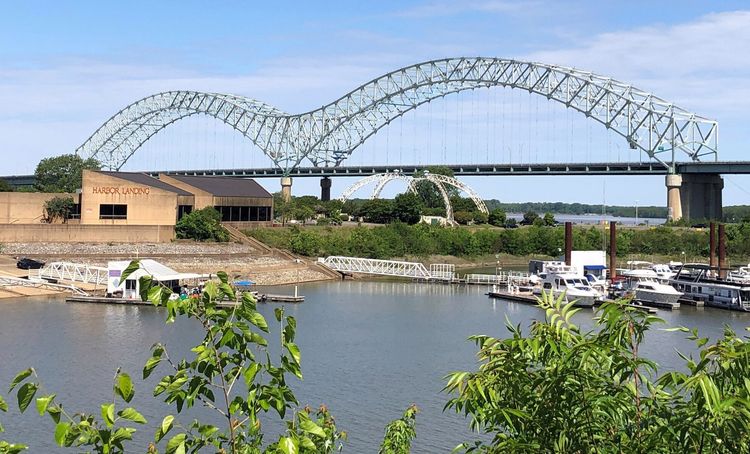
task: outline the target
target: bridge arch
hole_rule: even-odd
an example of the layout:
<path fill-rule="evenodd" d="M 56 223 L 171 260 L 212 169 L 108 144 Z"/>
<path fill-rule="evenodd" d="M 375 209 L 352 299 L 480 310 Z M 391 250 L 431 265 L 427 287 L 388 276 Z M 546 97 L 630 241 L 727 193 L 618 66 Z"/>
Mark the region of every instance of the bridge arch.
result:
<path fill-rule="evenodd" d="M 240 96 L 190 91 L 171 91 L 144 98 L 126 107 L 108 120 L 76 150 L 80 155 L 96 158 L 110 169 L 119 169 L 145 141 L 165 127 L 185 117 L 200 113 L 214 117 L 236 129 L 253 142 L 280 168 L 289 171 L 306 159 L 316 167 L 338 166 L 373 134 L 403 114 L 435 99 L 466 90 L 498 86 L 522 89 L 556 101 L 587 116 L 623 137 L 632 149 L 639 149 L 666 167 L 673 166 L 679 151 L 695 162 L 706 156 L 718 156 L 718 123 L 685 110 L 652 94 L 604 76 L 561 66 L 497 58 L 462 57 L 429 61 L 401 68 L 367 82 L 336 100 L 316 110 L 292 115 L 260 102 Z"/>
<path fill-rule="evenodd" d="M 393 172 L 368 176 L 356 182 L 344 190 L 339 200 L 344 202 L 360 189 L 370 184 L 375 183 L 374 189 L 369 199 L 377 199 L 386 185 L 394 181 L 402 180 L 406 182 L 410 192 L 417 194 L 416 183 L 420 181 L 428 181 L 436 186 L 442 197 L 446 212 L 446 218 L 448 223 L 452 225 L 456 224 L 454 217 L 453 207 L 447 192 L 445 186 L 452 186 L 468 195 L 479 211 L 485 214 L 490 214 L 482 198 L 470 187 L 461 182 L 455 178 L 443 175 L 426 172 L 420 176 L 411 176 L 403 174 L 399 172 Z"/>

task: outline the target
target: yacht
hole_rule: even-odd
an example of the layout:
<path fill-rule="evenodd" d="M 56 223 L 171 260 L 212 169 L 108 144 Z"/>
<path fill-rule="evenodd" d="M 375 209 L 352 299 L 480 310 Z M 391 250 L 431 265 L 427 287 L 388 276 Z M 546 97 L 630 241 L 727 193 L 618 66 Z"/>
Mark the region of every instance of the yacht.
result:
<path fill-rule="evenodd" d="M 674 277 L 677 273 L 667 264 L 654 264 L 649 268 L 656 273 L 657 277 L 660 281 L 665 282 Z"/>
<path fill-rule="evenodd" d="M 728 272 L 726 280 L 729 281 L 742 284 L 750 284 L 750 263 L 748 266 L 744 266 L 734 270 Z"/>
<path fill-rule="evenodd" d="M 575 301 L 574 305 L 577 307 L 593 307 L 595 303 L 603 299 L 601 294 L 591 287 L 588 283 L 586 279 L 577 274 L 576 268 L 562 264 L 546 264 L 543 272 L 538 275 L 540 280 L 541 285 L 534 288 L 533 293 L 538 295 L 544 292 L 552 292 L 553 296 L 556 298 L 563 294 L 566 302 Z"/>
<path fill-rule="evenodd" d="M 641 303 L 648 306 L 675 309 L 680 307 L 679 301 L 683 294 L 670 285 L 662 283 L 657 272 L 651 267 L 647 268 L 624 270 L 622 275 L 625 279 L 626 294 L 632 294 L 634 301 Z"/>
<path fill-rule="evenodd" d="M 710 306 L 743 311 L 750 311 L 750 283 L 744 283 L 733 281 L 716 279 L 713 270 L 706 264 L 686 264 L 681 266 L 677 275 L 669 281 L 676 289 L 684 293 L 684 297 L 697 301 L 701 301 Z"/>

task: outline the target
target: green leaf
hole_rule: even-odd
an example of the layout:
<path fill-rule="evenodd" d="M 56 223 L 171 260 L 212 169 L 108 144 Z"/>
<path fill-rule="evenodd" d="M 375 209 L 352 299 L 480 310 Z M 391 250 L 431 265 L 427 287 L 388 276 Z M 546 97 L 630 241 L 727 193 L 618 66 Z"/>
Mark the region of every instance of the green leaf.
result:
<path fill-rule="evenodd" d="M 128 374 L 123 372 L 118 374 L 114 388 L 114 390 L 124 401 L 129 403 L 132 399 L 134 395 L 134 391 L 131 379 Z"/>
<path fill-rule="evenodd" d="M 275 308 L 274 311 L 275 317 L 277 321 L 277 322 L 281 322 L 282 317 L 284 312 L 283 309 L 284 308 Z"/>
<path fill-rule="evenodd" d="M 324 438 L 327 437 L 323 429 L 310 419 L 302 419 L 300 422 L 300 428 L 305 432 Z"/>
<path fill-rule="evenodd" d="M 61 408 L 56 406 L 51 406 L 53 407 L 48 407 L 47 411 L 48 413 L 55 423 L 59 423 L 60 421 L 60 417 L 62 412 Z"/>
<path fill-rule="evenodd" d="M 148 289 L 148 301 L 152 303 L 155 306 L 159 306 L 162 302 L 161 298 L 162 288 L 159 284 Z"/>
<path fill-rule="evenodd" d="M 252 383 L 260 368 L 259 363 L 253 363 L 246 368 L 243 374 L 245 381 L 248 386 Z"/>
<path fill-rule="evenodd" d="M 222 283 L 227 284 L 228 282 L 228 277 L 227 273 L 223 271 L 219 271 L 218 273 L 217 271 L 217 276 L 220 280 Z"/>
<path fill-rule="evenodd" d="M 49 405 L 55 397 L 55 393 L 51 395 L 45 396 L 37 398 L 36 402 L 36 406 L 40 416 L 44 415 Z"/>
<path fill-rule="evenodd" d="M 279 447 L 280 451 L 286 454 L 298 454 L 298 445 L 296 441 L 290 437 L 282 437 L 279 441 Z"/>
<path fill-rule="evenodd" d="M 9 392 L 13 390 L 19 383 L 28 377 L 34 372 L 33 368 L 29 368 L 20 372 L 15 376 L 10 385 Z"/>
<path fill-rule="evenodd" d="M 33 399 L 36 392 L 38 388 L 37 384 L 33 383 L 24 383 L 19 389 L 17 393 L 18 405 L 21 412 L 23 413 L 29 405 Z"/>
<path fill-rule="evenodd" d="M 157 443 L 171 430 L 173 423 L 174 419 L 174 415 L 168 415 L 164 417 L 164 418 L 158 431 L 157 432 L 157 436 L 155 440 Z"/>
<path fill-rule="evenodd" d="M 146 424 L 147 420 L 137 411 L 133 407 L 128 407 L 118 412 L 118 416 L 124 419 L 129 420 L 141 424 Z"/>
<path fill-rule="evenodd" d="M 8 406 L 6 402 L 3 398 L 4 397 L 0 396 L 0 410 L 6 412 L 8 411 Z"/>
<path fill-rule="evenodd" d="M 66 422 L 61 422 L 56 425 L 54 437 L 57 444 L 62 447 L 67 445 L 66 441 L 67 435 L 70 429 L 70 424 Z"/>
<path fill-rule="evenodd" d="M 142 375 L 144 380 L 149 377 L 153 370 L 157 367 L 161 360 L 160 358 L 152 356 L 146 363 L 143 368 Z"/>
<path fill-rule="evenodd" d="M 299 364 L 301 359 L 301 354 L 299 348 L 296 344 L 292 343 L 286 343 L 285 345 L 288 350 L 297 364 Z"/>
<path fill-rule="evenodd" d="M 136 430 L 132 428 L 121 427 L 115 431 L 110 439 L 110 444 L 115 444 L 119 443 L 124 440 L 132 440 L 132 434 L 136 432 Z"/>
<path fill-rule="evenodd" d="M 130 262 L 130 263 L 122 273 L 120 277 L 120 282 L 124 282 L 131 274 L 140 268 L 140 262 L 137 260 L 135 260 Z"/>
<path fill-rule="evenodd" d="M 115 413 L 115 403 L 109 404 L 101 404 L 101 415 L 105 422 L 108 427 L 112 427 L 114 425 Z"/>
<path fill-rule="evenodd" d="M 26 445 L 20 444 L 13 444 L 2 441 L 0 441 L 0 453 L 5 454 L 17 454 L 29 448 Z"/>
<path fill-rule="evenodd" d="M 268 333 L 268 325 L 263 315 L 258 312 L 254 312 L 249 317 L 249 321 L 254 325 L 263 331 Z"/>
<path fill-rule="evenodd" d="M 169 440 L 167 444 L 166 451 L 167 454 L 184 454 L 185 450 L 185 442 L 186 434 L 183 433 L 176 435 Z"/>

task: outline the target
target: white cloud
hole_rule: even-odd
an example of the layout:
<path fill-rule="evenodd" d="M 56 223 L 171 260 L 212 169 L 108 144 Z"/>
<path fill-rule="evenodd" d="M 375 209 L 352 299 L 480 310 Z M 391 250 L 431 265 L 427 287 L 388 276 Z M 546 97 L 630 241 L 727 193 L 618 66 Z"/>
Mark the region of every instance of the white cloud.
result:
<path fill-rule="evenodd" d="M 750 72 L 750 11 L 738 11 L 705 15 L 691 22 L 674 25 L 652 25 L 624 31 L 614 31 L 595 36 L 575 47 L 535 52 L 526 57 L 532 60 L 576 67 L 612 77 L 634 85 L 702 115 L 715 118 L 730 117 L 743 112 L 750 101 L 750 89 L 747 82 Z"/>

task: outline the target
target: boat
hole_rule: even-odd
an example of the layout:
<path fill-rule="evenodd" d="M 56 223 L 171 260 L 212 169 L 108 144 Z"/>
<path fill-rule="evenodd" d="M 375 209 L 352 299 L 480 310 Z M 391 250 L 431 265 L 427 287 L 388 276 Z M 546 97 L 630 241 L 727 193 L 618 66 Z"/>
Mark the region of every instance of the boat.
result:
<path fill-rule="evenodd" d="M 660 281 L 665 282 L 674 277 L 678 273 L 671 268 L 669 264 L 653 264 L 650 269 L 656 273 L 657 277 Z"/>
<path fill-rule="evenodd" d="M 750 283 L 744 283 L 717 279 L 713 268 L 705 264 L 684 264 L 679 269 L 676 276 L 669 281 L 672 286 L 685 294 L 683 298 L 702 302 L 706 305 L 728 309 L 750 312 Z"/>
<path fill-rule="evenodd" d="M 728 272 L 726 280 L 729 281 L 742 284 L 750 284 L 750 263 L 748 266 L 744 266 L 739 268 L 735 270 L 731 270 Z"/>
<path fill-rule="evenodd" d="M 543 292 L 551 292 L 555 298 L 563 295 L 566 302 L 575 301 L 574 306 L 579 307 L 592 307 L 598 302 L 603 301 L 603 296 L 589 285 L 586 279 L 577 274 L 576 269 L 573 267 L 557 263 L 547 263 L 543 272 L 539 274 L 540 285 L 536 286 L 533 291 L 534 295 L 539 295 Z"/>
<path fill-rule="evenodd" d="M 680 307 L 679 299 L 684 295 L 671 285 L 664 283 L 665 281 L 660 277 L 665 274 L 661 274 L 654 269 L 654 265 L 649 262 L 635 261 L 628 261 L 629 269 L 620 273 L 625 280 L 624 287 L 625 295 L 631 294 L 634 301 L 650 306 L 674 309 Z"/>

